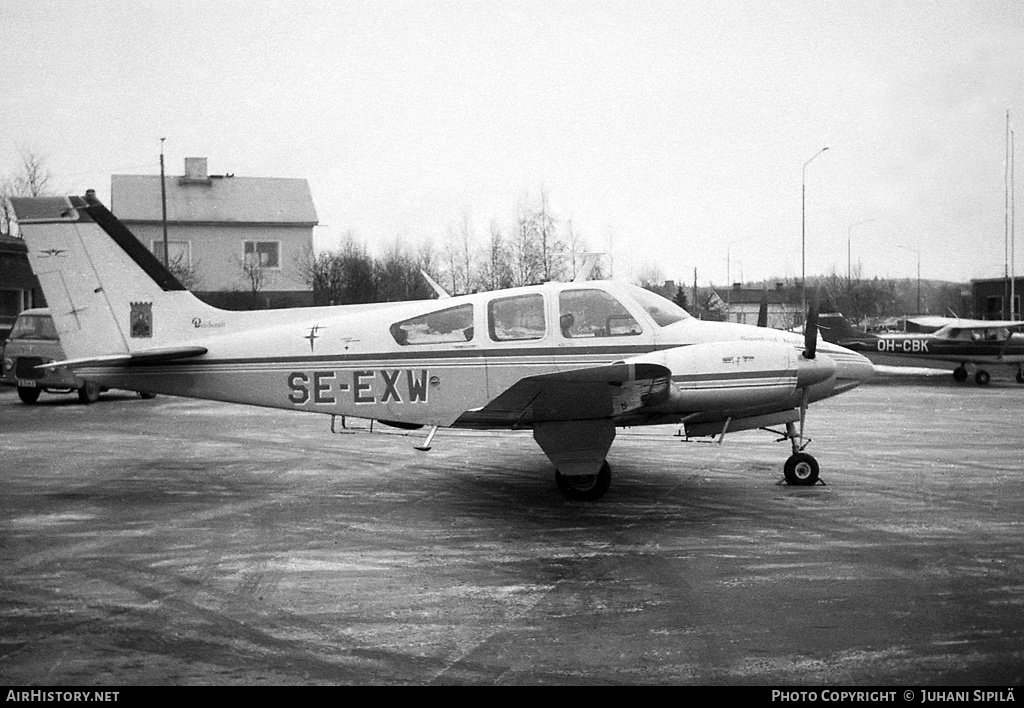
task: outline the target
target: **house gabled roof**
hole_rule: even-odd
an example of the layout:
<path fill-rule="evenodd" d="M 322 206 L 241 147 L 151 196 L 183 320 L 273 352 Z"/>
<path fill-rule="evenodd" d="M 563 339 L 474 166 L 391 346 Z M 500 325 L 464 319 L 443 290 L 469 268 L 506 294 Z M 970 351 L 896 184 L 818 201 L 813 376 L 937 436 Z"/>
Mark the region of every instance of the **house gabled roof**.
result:
<path fill-rule="evenodd" d="M 318 220 L 307 180 L 290 178 L 256 178 L 225 176 L 211 176 L 199 180 L 176 176 L 166 176 L 167 222 L 294 225 L 314 227 Z M 111 211 L 125 222 L 162 222 L 160 175 L 113 175 L 111 179 Z"/>
<path fill-rule="evenodd" d="M 762 289 L 723 289 L 716 291 L 722 300 L 732 305 L 750 304 L 759 306 L 766 293 L 769 305 L 800 305 L 801 301 L 799 292 L 788 288 L 766 290 Z"/>

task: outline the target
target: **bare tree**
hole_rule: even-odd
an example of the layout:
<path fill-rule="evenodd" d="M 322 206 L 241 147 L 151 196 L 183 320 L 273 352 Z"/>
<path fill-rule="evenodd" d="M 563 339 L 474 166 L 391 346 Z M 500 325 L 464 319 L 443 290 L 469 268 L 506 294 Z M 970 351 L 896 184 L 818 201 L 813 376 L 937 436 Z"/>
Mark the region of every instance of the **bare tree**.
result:
<path fill-rule="evenodd" d="M 16 224 L 10 200 L 13 197 L 36 197 L 50 195 L 53 185 L 53 175 L 46 165 L 46 156 L 24 146 L 19 149 L 19 171 L 0 181 L 0 233 L 11 234 L 16 233 Z"/>
<path fill-rule="evenodd" d="M 10 199 L 16 195 L 11 179 L 5 179 L 0 184 L 0 234 L 5 235 L 15 233 L 15 217 Z"/>
<path fill-rule="evenodd" d="M 487 245 L 482 264 L 478 270 L 480 274 L 480 283 L 483 288 L 491 291 L 510 287 L 513 279 L 509 263 L 510 257 L 508 245 L 496 221 L 492 220 L 490 226 L 490 231 Z"/>
<path fill-rule="evenodd" d="M 49 194 L 52 186 L 53 178 L 52 174 L 46 165 L 46 156 L 39 153 L 28 147 L 21 147 L 19 153 L 21 168 L 20 172 L 15 178 L 14 188 L 19 196 L 39 197 Z"/>
<path fill-rule="evenodd" d="M 268 283 L 270 276 L 269 272 L 262 262 L 258 254 L 248 254 L 240 261 L 240 278 L 247 287 L 247 291 L 253 295 L 254 301 L 259 293 L 265 288 Z"/>
<path fill-rule="evenodd" d="M 191 291 L 200 285 L 201 281 L 197 263 L 192 263 L 187 260 L 185 253 L 180 253 L 170 259 L 168 269 L 186 289 Z"/>
<path fill-rule="evenodd" d="M 512 286 L 519 286 L 528 285 L 539 281 L 543 276 L 543 255 L 540 240 L 535 221 L 525 204 L 521 204 L 519 210 L 514 237 L 510 244 Z"/>

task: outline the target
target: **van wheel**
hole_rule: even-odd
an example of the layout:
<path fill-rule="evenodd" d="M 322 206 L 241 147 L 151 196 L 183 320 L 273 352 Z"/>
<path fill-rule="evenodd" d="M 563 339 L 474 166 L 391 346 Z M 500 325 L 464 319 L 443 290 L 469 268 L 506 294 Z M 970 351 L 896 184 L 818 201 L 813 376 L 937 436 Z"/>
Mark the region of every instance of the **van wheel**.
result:
<path fill-rule="evenodd" d="M 100 395 L 100 388 L 98 384 L 86 382 L 82 387 L 78 389 L 78 396 L 81 403 L 86 404 L 90 404 L 96 402 Z"/>
<path fill-rule="evenodd" d="M 40 394 L 40 388 L 18 387 L 17 390 L 20 398 L 23 403 L 30 405 L 36 403 Z"/>

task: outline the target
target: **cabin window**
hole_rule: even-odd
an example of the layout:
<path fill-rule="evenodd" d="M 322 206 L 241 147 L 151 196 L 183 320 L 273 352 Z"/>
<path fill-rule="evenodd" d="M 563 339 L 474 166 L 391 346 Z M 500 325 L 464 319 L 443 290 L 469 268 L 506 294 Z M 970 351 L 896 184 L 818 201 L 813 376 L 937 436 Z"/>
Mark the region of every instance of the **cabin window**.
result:
<path fill-rule="evenodd" d="M 639 335 L 643 331 L 641 326 L 619 301 L 603 290 L 592 289 L 564 290 L 559 297 L 559 325 L 564 338 L 580 338 Z"/>
<path fill-rule="evenodd" d="M 488 306 L 488 325 L 491 338 L 496 341 L 536 340 L 544 337 L 546 329 L 543 295 L 538 294 L 493 299 Z"/>
<path fill-rule="evenodd" d="M 274 269 L 280 269 L 280 250 L 281 246 L 280 242 L 274 241 L 244 241 L 244 263 L 248 266 L 257 266 L 261 268 Z"/>
<path fill-rule="evenodd" d="M 390 328 L 390 332 L 397 343 L 401 345 L 441 344 L 446 343 L 466 342 L 473 339 L 473 305 L 468 304 L 429 313 L 393 324 Z"/>

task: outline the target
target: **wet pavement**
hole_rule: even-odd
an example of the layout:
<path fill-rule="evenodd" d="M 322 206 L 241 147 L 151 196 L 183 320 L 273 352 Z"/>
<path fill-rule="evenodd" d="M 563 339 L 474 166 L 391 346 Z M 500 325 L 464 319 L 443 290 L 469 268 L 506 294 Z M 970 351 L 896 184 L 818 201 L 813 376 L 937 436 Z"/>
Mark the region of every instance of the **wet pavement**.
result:
<path fill-rule="evenodd" d="M 37 685 L 270 684 L 592 684 L 949 685 L 1015 686 L 1024 680 L 1024 386 L 994 376 L 991 386 L 955 385 L 949 377 L 887 377 L 811 408 L 807 431 L 826 484 L 800 488 L 780 484 L 788 445 L 761 431 L 727 435 L 724 445 L 683 442 L 671 427 L 621 430 L 609 456 L 614 475 L 611 491 L 598 503 L 567 503 L 555 490 L 552 469 L 528 433 L 439 433 L 429 454 L 412 449 L 424 436 L 380 427 L 331 434 L 328 417 L 166 397 L 147 400 L 112 391 L 92 406 L 45 393 L 36 406 L 24 406 L 10 388 L 0 391 L 0 682 Z"/>

